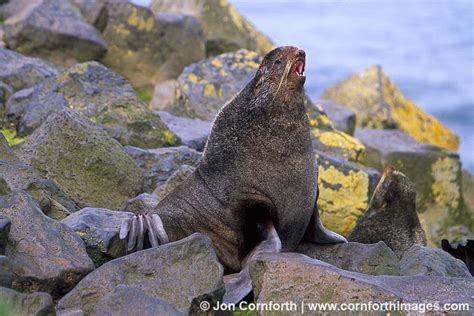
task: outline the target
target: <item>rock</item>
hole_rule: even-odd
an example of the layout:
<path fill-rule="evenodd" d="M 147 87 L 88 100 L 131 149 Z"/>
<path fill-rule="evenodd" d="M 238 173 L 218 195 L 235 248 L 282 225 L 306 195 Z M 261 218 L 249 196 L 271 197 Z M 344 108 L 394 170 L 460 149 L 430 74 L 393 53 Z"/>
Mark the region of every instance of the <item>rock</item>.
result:
<path fill-rule="evenodd" d="M 296 251 L 312 258 L 320 260 L 345 270 L 357 272 L 370 275 L 400 275 L 400 266 L 398 256 L 382 241 L 375 244 L 364 244 L 353 242 L 338 244 L 317 244 L 308 242 L 304 242 L 299 245 Z"/>
<path fill-rule="evenodd" d="M 81 309 L 77 308 L 70 308 L 72 309 L 67 309 L 61 310 L 56 312 L 56 316 L 84 316 L 84 312 Z"/>
<path fill-rule="evenodd" d="M 380 66 L 375 65 L 360 72 L 353 74 L 344 80 L 325 90 L 320 99 L 331 99 L 354 110 L 357 116 L 357 127 L 382 128 L 399 128 L 415 139 L 423 143 L 428 143 L 456 151 L 459 146 L 459 137 L 432 116 L 426 113 L 413 102 L 403 95 L 396 85 L 389 79 Z"/>
<path fill-rule="evenodd" d="M 179 140 L 162 122 L 159 117 L 153 114 L 142 101 L 138 99 L 133 88 L 127 80 L 96 61 L 76 65 L 47 81 L 26 90 L 19 91 L 12 96 L 7 104 L 7 114 L 12 122 L 17 122 L 17 129 L 20 136 L 25 136 L 33 132 L 52 113 L 56 112 L 65 107 L 71 108 L 81 113 L 104 127 L 110 135 L 124 145 L 132 145 L 147 148 L 152 148 L 179 144 Z"/>
<path fill-rule="evenodd" d="M 148 106 L 151 110 L 156 111 L 167 108 L 171 107 L 175 99 L 175 93 L 179 87 L 177 79 L 170 79 L 172 80 L 167 80 L 159 83 L 155 85 L 153 95 L 150 101 Z"/>
<path fill-rule="evenodd" d="M 13 309 L 5 314 L 10 315 L 31 315 L 35 315 L 50 316 L 55 315 L 53 300 L 50 294 L 38 292 L 30 294 L 20 293 L 8 288 L 0 287 L 0 297 L 1 301 L 7 304 L 7 308 Z"/>
<path fill-rule="evenodd" d="M 5 126 L 6 121 L 5 118 L 6 103 L 10 96 L 12 92 L 12 88 L 11 87 L 0 80 L 0 128 Z"/>
<path fill-rule="evenodd" d="M 83 241 L 72 230 L 63 224 L 49 218 L 43 214 L 38 205 L 25 191 L 15 191 L 7 196 L 0 197 L 0 212 L 11 219 L 11 229 L 6 249 L 6 254 L 12 262 L 15 278 L 13 282 L 13 289 L 25 292 L 42 291 L 50 293 L 54 296 L 60 296 L 70 290 L 77 282 L 94 268 L 92 261 L 87 255 Z"/>
<path fill-rule="evenodd" d="M 118 209 L 129 199 L 139 193 L 142 188 L 143 174 L 131 158 L 124 153 L 119 143 L 108 136 L 105 131 L 83 116 L 70 110 L 63 109 L 48 118 L 22 145 L 20 157 L 38 170 L 48 178 L 54 180 L 62 190 L 68 194 L 80 207 L 105 207 L 111 209 Z M 58 148 L 62 148 L 59 153 Z"/>
<path fill-rule="evenodd" d="M 123 210 L 125 212 L 130 212 L 136 214 L 142 214 L 148 209 L 152 209 L 156 207 L 161 199 L 160 196 L 154 194 L 142 193 L 136 197 L 129 200 Z"/>
<path fill-rule="evenodd" d="M 211 130 L 212 124 L 211 122 L 207 122 L 197 119 L 193 119 L 182 117 L 178 117 L 164 111 L 157 112 L 163 122 L 168 128 L 171 131 L 181 139 L 182 144 L 198 151 L 202 152 L 204 149 Z"/>
<path fill-rule="evenodd" d="M 11 227 L 11 222 L 10 218 L 7 217 L 2 214 L 0 214 L 0 255 L 4 255 L 5 253 L 6 247 L 8 240 Z"/>
<path fill-rule="evenodd" d="M 468 268 L 472 276 L 474 276 L 474 240 L 467 240 L 464 244 L 460 244 L 452 246 L 448 240 L 442 240 L 442 249 L 450 254 L 454 257 L 464 262 Z"/>
<path fill-rule="evenodd" d="M 294 312 L 302 313 L 301 304 L 306 302 L 304 311 L 309 312 L 308 303 L 334 303 L 338 304 L 375 303 L 395 302 L 406 303 L 438 303 L 441 308 L 446 303 L 464 303 L 469 305 L 471 310 L 474 306 L 474 300 L 472 296 L 474 289 L 474 279 L 427 276 L 370 276 L 340 269 L 318 260 L 311 259 L 303 255 L 291 253 L 275 254 L 266 253 L 258 256 L 250 265 L 252 281 L 254 288 L 255 303 L 280 304 L 287 302 L 293 302 L 296 306 Z M 273 315 L 271 311 L 267 312 L 263 311 L 260 315 Z"/>
<path fill-rule="evenodd" d="M 317 100 L 316 103 L 320 105 L 323 109 L 326 114 L 333 124 L 335 128 L 344 132 L 347 134 L 352 135 L 354 134 L 356 123 L 356 115 L 354 111 L 349 108 L 339 104 L 331 100 Z"/>
<path fill-rule="evenodd" d="M 107 49 L 107 45 L 97 30 L 86 22 L 79 13 L 74 10 L 67 0 L 38 0 L 29 4 L 18 13 L 8 18 L 4 23 L 5 31 L 5 40 L 8 46 L 16 51 L 26 55 L 30 55 L 46 59 L 59 65 L 68 66 L 81 62 L 97 59 L 104 55 Z"/>
<path fill-rule="evenodd" d="M 193 234 L 187 238 L 158 247 L 140 251 L 106 263 L 88 275 L 70 292 L 59 301 L 58 309 L 77 307 L 82 308 L 86 314 L 91 313 L 101 298 L 113 291 L 117 285 L 121 284 L 135 288 L 142 291 L 150 297 L 165 300 L 182 313 L 187 314 L 199 311 L 199 303 L 204 300 L 212 305 L 221 300 L 224 293 L 223 269 L 218 260 L 209 238 L 201 234 Z"/>
<path fill-rule="evenodd" d="M 358 218 L 364 214 L 368 207 L 370 198 L 376 186 L 380 176 L 376 170 L 369 168 L 357 163 L 348 161 L 340 157 L 325 154 L 315 150 L 315 156 L 318 163 L 319 174 L 318 179 L 319 196 L 318 201 L 318 207 L 323 223 L 327 228 L 345 236 L 349 234 L 356 225 Z"/>
<path fill-rule="evenodd" d="M 469 214 L 470 214 L 470 218 L 474 218 L 474 176 L 468 171 L 464 169 L 462 171 L 462 193 L 464 201 L 464 211 Z M 473 231 L 474 229 L 474 221 L 473 223 Z"/>
<path fill-rule="evenodd" d="M 143 171 L 145 179 L 144 190 L 146 192 L 151 192 L 158 186 L 163 185 L 170 176 L 182 165 L 196 166 L 201 158 L 202 154 L 185 146 L 151 149 L 147 150 L 130 146 L 126 146 L 124 149 L 126 153 L 134 159 L 136 163 Z"/>
<path fill-rule="evenodd" d="M 27 57 L 8 49 L 0 48 L 0 80 L 11 87 L 15 91 L 31 87 L 45 79 L 50 78 L 59 73 L 61 69 L 49 63 L 38 58 Z"/>
<path fill-rule="evenodd" d="M 12 265 L 8 257 L 4 256 L 5 255 L 0 255 L 0 286 L 3 287 L 11 287 L 14 278 L 13 269 Z"/>
<path fill-rule="evenodd" d="M 403 173 L 412 181 L 416 190 L 416 203 L 420 221 L 425 232 L 430 246 L 437 247 L 441 239 L 446 238 L 452 239 L 453 235 L 448 232 L 452 226 L 462 224 L 474 228 L 473 216 L 463 208 L 461 186 L 461 166 L 459 155 L 435 146 L 420 143 L 401 131 L 397 130 L 364 129 L 356 129 L 355 136 L 363 142 L 366 147 L 366 164 L 381 171 L 387 166 L 391 166 Z"/>
<path fill-rule="evenodd" d="M 368 244 L 383 241 L 393 250 L 398 254 L 403 253 L 415 244 L 419 244 L 426 245 L 426 238 L 416 212 L 416 193 L 412 183 L 402 173 L 395 170 L 389 166 L 384 172 L 375 190 L 367 211 L 358 221 L 356 226 L 348 238 L 349 240 Z"/>
<path fill-rule="evenodd" d="M 411 276 L 416 275 L 426 275 L 452 277 L 465 277 L 470 278 L 472 277 L 466 265 L 460 260 L 453 257 L 447 252 L 440 249 L 426 247 L 419 245 L 414 245 L 404 253 L 400 261 L 400 269 L 401 275 Z"/>
<path fill-rule="evenodd" d="M 112 259 L 126 255 L 125 242 L 119 238 L 119 232 L 121 224 L 123 220 L 132 216 L 130 212 L 121 212 L 98 208 L 85 208 L 69 216 L 60 222 L 71 228 L 81 237 L 85 244 L 87 252 L 94 262 L 95 266 L 97 267 Z"/>
<path fill-rule="evenodd" d="M 159 315 L 174 316 L 185 315 L 178 311 L 171 305 L 167 302 L 159 298 L 147 294 L 140 289 L 120 284 L 109 294 L 108 294 L 98 301 L 90 315 L 94 315 L 107 316 L 105 315 L 115 316 L 124 315 L 122 316 L 135 315 Z"/>
<path fill-rule="evenodd" d="M 0 0 L 0 21 L 4 22 L 7 18 L 20 12 L 23 8 L 27 7 L 30 2 L 31 4 L 31 0 Z"/>
<path fill-rule="evenodd" d="M 5 195 L 10 193 L 11 191 L 11 189 L 8 184 L 4 178 L 0 176 L 0 195 Z"/>
<path fill-rule="evenodd" d="M 218 110 L 248 83 L 253 77 L 262 59 L 257 53 L 242 49 L 236 52 L 227 53 L 187 66 L 176 81 L 172 102 L 170 94 L 172 87 L 164 87 L 161 92 L 168 95 L 163 102 L 153 103 L 153 108 L 165 111 L 177 116 L 201 119 L 205 121 L 212 121 Z M 363 156 L 364 146 L 357 140 L 349 135 L 335 129 L 323 110 L 318 104 L 314 104 L 306 97 L 306 108 L 310 121 L 314 148 L 324 152 L 344 157 L 351 160 L 357 161 Z"/>
<path fill-rule="evenodd" d="M 152 92 L 154 85 L 159 82 L 176 78 L 185 66 L 205 57 L 204 36 L 200 25 L 197 19 L 191 16 L 174 14 L 159 14 L 155 15 L 147 8 L 124 1 L 111 1 L 108 5 L 108 21 L 103 33 L 104 38 L 108 44 L 108 50 L 101 62 L 128 78 L 137 89 Z"/>
<path fill-rule="evenodd" d="M 107 4 L 110 0 L 71 0 L 71 2 L 79 11 L 84 18 L 86 22 L 92 25 L 101 32 L 103 32 L 108 22 L 108 9 Z M 113 0 L 116 1 L 120 1 L 124 2 L 126 0 Z"/>
<path fill-rule="evenodd" d="M 158 186 L 153 193 L 159 196 L 164 197 L 176 188 L 180 184 L 186 180 L 197 168 L 191 166 L 185 165 L 181 165 L 166 181 L 162 186 Z"/>
<path fill-rule="evenodd" d="M 6 140 L 2 134 L 0 134 L 0 173 L 11 190 L 24 190 L 34 198 L 39 204 L 45 214 L 55 219 L 61 219 L 69 214 L 78 210 L 78 206 L 60 189 L 54 181 L 45 179 L 33 168 L 21 161 L 18 157 L 8 145 Z"/>
<path fill-rule="evenodd" d="M 206 43 L 206 52 L 207 56 L 212 56 L 231 51 L 235 51 L 242 48 L 256 51 L 263 55 L 273 48 L 273 44 L 271 40 L 260 32 L 243 16 L 226 0 L 158 0 L 154 0 L 150 6 L 151 10 L 156 13 L 176 13 L 188 15 L 196 17 L 200 22 L 204 31 Z"/>

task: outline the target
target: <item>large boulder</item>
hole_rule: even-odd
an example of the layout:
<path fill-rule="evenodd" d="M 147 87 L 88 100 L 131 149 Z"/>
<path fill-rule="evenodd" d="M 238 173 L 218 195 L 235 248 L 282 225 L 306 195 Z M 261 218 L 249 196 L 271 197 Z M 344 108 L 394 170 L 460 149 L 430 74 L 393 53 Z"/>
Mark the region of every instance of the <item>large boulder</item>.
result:
<path fill-rule="evenodd" d="M 153 109 L 166 111 L 178 116 L 200 119 L 206 121 L 212 121 L 219 110 L 228 101 L 248 83 L 255 74 L 262 59 L 257 53 L 243 49 L 236 52 L 227 53 L 187 66 L 174 84 L 166 83 L 160 87 L 156 87 L 155 91 L 163 102 L 155 101 L 152 105 Z M 349 135 L 335 129 L 332 123 L 318 104 L 314 104 L 306 97 L 306 108 L 311 128 L 314 148 L 329 153 L 341 156 L 351 160 L 358 161 L 363 156 L 364 146 L 357 140 Z"/>
<path fill-rule="evenodd" d="M 203 154 L 185 146 L 150 149 L 143 149 L 135 147 L 127 146 L 124 149 L 126 153 L 134 159 L 136 163 L 143 171 L 145 179 L 144 190 L 146 192 L 153 192 L 157 186 L 161 186 L 165 184 L 166 180 L 182 165 L 197 166 Z"/>
<path fill-rule="evenodd" d="M 157 113 L 160 117 L 162 121 L 168 128 L 171 131 L 181 140 L 182 144 L 198 151 L 203 151 L 207 142 L 211 129 L 212 123 L 204 121 L 198 119 L 194 119 L 183 117 L 178 117 L 164 111 L 157 111 Z"/>
<path fill-rule="evenodd" d="M 382 241 L 375 244 L 364 244 L 353 242 L 334 244 L 317 244 L 309 242 L 304 242 L 299 245 L 296 252 L 306 255 L 314 259 L 320 260 L 345 270 L 357 272 L 370 275 L 400 275 L 400 266 L 398 256 Z"/>
<path fill-rule="evenodd" d="M 212 56 L 231 51 L 235 51 L 241 48 L 245 48 L 251 50 L 264 54 L 273 48 L 273 42 L 266 36 L 261 33 L 226 0 L 154 0 L 150 6 L 151 10 L 156 13 L 175 13 L 189 15 L 197 18 L 200 22 L 204 31 L 206 42 L 206 50 L 207 56 Z"/>
<path fill-rule="evenodd" d="M 453 277 L 464 277 L 471 278 L 472 276 L 464 262 L 455 258 L 448 253 L 441 249 L 425 247 L 420 245 L 414 245 L 403 254 L 400 263 L 400 269 L 401 275 L 427 275 Z"/>
<path fill-rule="evenodd" d="M 50 217 L 57 219 L 61 219 L 73 212 L 77 211 L 79 208 L 58 186 L 54 181 L 46 179 L 42 176 L 31 166 L 23 162 L 13 151 L 9 146 L 4 136 L 0 133 L 0 174 L 10 190 L 24 190 L 34 198 L 39 204 L 44 213 Z"/>
<path fill-rule="evenodd" d="M 10 195 L 0 197 L 0 212 L 11 219 L 11 228 L 6 249 L 6 254 L 12 262 L 14 275 L 13 288 L 23 292 L 41 291 L 50 293 L 54 296 L 60 296 L 68 291 L 88 273 L 94 269 L 93 262 L 88 256 L 83 242 L 77 234 L 67 226 L 45 216 L 35 201 L 24 191 L 14 191 Z"/>
<path fill-rule="evenodd" d="M 67 66 L 80 62 L 97 59 L 104 55 L 107 49 L 107 45 L 101 35 L 93 26 L 89 25 L 67 0 L 38 0 L 31 2 L 27 5 L 18 13 L 9 17 L 4 23 L 5 33 L 5 40 L 8 46 L 16 51 L 26 55 L 30 55 L 46 59 L 60 65 Z"/>
<path fill-rule="evenodd" d="M 333 124 L 335 128 L 344 132 L 347 134 L 352 135 L 354 134 L 356 123 L 356 115 L 354 111 L 349 108 L 331 100 L 317 100 L 315 103 L 319 104 L 323 109 L 326 114 Z"/>
<path fill-rule="evenodd" d="M 124 153 L 121 144 L 109 137 L 105 131 L 84 116 L 67 109 L 63 109 L 49 117 L 23 144 L 19 153 L 21 158 L 34 167 L 49 179 L 54 180 L 63 191 L 67 194 L 81 207 L 105 207 L 111 209 L 118 209 L 130 198 L 136 196 L 142 189 L 143 176 L 141 171 L 130 157 Z"/>
<path fill-rule="evenodd" d="M 416 204 L 422 226 L 426 233 L 429 244 L 438 247 L 443 238 L 452 240 L 458 237 L 450 227 L 461 224 L 474 229 L 474 218 L 463 206 L 461 175 L 461 163 L 458 155 L 449 151 L 432 145 L 420 143 L 402 131 L 398 130 L 386 130 L 363 128 L 356 130 L 355 136 L 366 145 L 366 155 L 365 164 L 381 171 L 387 166 L 391 166 L 403 173 L 412 181 L 416 190 Z"/>
<path fill-rule="evenodd" d="M 101 62 L 128 78 L 137 89 L 151 92 L 156 83 L 177 77 L 185 66 L 205 57 L 204 36 L 200 25 L 197 19 L 191 16 L 176 14 L 159 14 L 155 16 L 150 9 L 124 1 L 109 1 L 108 6 L 108 20 L 102 35 L 108 44 L 108 50 Z"/>
<path fill-rule="evenodd" d="M 105 316 L 149 315 L 172 316 L 184 316 L 184 314 L 180 312 L 167 302 L 157 297 L 152 296 L 139 289 L 121 284 L 119 284 L 109 293 L 98 301 L 90 315 Z"/>
<path fill-rule="evenodd" d="M 2 304 L 2 312 L 6 312 L 6 315 L 34 315 L 51 316 L 55 315 L 54 305 L 52 297 L 47 293 L 38 292 L 30 294 L 17 292 L 8 288 L 0 287 L 0 300 Z"/>
<path fill-rule="evenodd" d="M 64 72 L 27 90 L 22 90 L 12 95 L 7 104 L 7 117 L 16 124 L 20 136 L 31 134 L 50 114 L 56 112 L 65 107 L 73 109 L 83 114 L 104 127 L 110 135 L 124 145 L 132 145 L 147 148 L 152 148 L 178 144 L 179 140 L 162 122 L 159 117 L 151 112 L 142 101 L 138 99 L 132 86 L 126 79 L 97 62 L 89 62 L 75 65 Z"/>
<path fill-rule="evenodd" d="M 0 80 L 9 85 L 15 91 L 30 87 L 42 81 L 42 80 L 50 78 L 56 75 L 60 72 L 60 68 L 57 67 L 50 63 L 37 58 L 27 57 L 8 49 L 0 48 Z"/>
<path fill-rule="evenodd" d="M 415 244 L 426 245 L 426 238 L 417 215 L 416 208 L 416 193 L 412 183 L 402 173 L 395 170 L 391 167 L 388 167 L 383 174 L 375 190 L 368 209 L 363 216 L 359 218 L 356 226 L 349 236 L 348 240 L 364 243 L 376 243 L 383 240 L 388 246 L 398 254 L 402 254 Z"/>
<path fill-rule="evenodd" d="M 456 151 L 459 146 L 459 138 L 454 133 L 435 118 L 425 112 L 412 101 L 408 99 L 388 77 L 380 66 L 376 65 L 354 74 L 325 90 L 321 96 L 322 99 L 331 99 L 353 109 L 357 115 L 357 127 L 382 128 L 397 128 L 404 131 L 417 140 L 423 143 L 428 143 Z"/>
<path fill-rule="evenodd" d="M 119 232 L 121 224 L 124 219 L 130 218 L 134 214 L 127 212 L 121 212 L 98 208 L 85 208 L 73 214 L 72 214 L 60 222 L 71 228 L 81 237 L 85 244 L 87 252 L 94 262 L 96 267 L 112 259 L 120 257 L 126 254 L 125 241 L 119 238 Z"/>
<path fill-rule="evenodd" d="M 318 260 L 311 259 L 305 255 L 291 253 L 275 254 L 266 253 L 258 256 L 255 260 L 251 261 L 250 268 L 256 303 L 279 304 L 290 302 L 295 304 L 294 312 L 309 312 L 314 314 L 323 312 L 315 303 L 349 304 L 363 303 L 382 304 L 388 302 L 395 303 L 426 303 L 437 304 L 442 308 L 445 303 L 461 303 L 468 304 L 470 309 L 474 308 L 474 299 L 471 295 L 474 291 L 474 279 L 425 276 L 370 276 L 340 269 Z M 273 311 L 260 311 L 260 315 L 273 315 Z M 310 310 L 310 304 L 316 309 Z M 422 310 L 414 309 L 415 313 Z M 374 309 L 378 315 L 379 311 Z M 301 310 L 302 305 L 305 309 Z"/>
<path fill-rule="evenodd" d="M 319 191 L 318 206 L 324 226 L 345 236 L 349 234 L 356 225 L 358 218 L 362 216 L 368 208 L 370 199 L 379 179 L 379 173 L 375 170 L 364 166 L 358 163 L 349 161 L 343 158 L 315 151 L 315 156 L 318 163 L 318 187 Z"/>
<path fill-rule="evenodd" d="M 101 32 L 103 32 L 107 24 L 108 20 L 108 5 L 109 0 L 71 0 L 70 2 L 77 8 L 86 21 L 88 23 L 92 25 Z M 115 2 L 120 1 L 125 2 L 128 0 L 114 0 Z"/>
<path fill-rule="evenodd" d="M 82 308 L 86 314 L 91 313 L 98 304 L 100 299 L 114 290 L 117 285 L 121 284 L 135 288 L 144 292 L 147 296 L 164 300 L 170 303 L 174 308 L 183 313 L 187 314 L 199 311 L 199 302 L 206 301 L 212 305 L 221 300 L 224 293 L 223 269 L 218 260 L 209 238 L 201 234 L 194 234 L 184 239 L 158 247 L 137 252 L 104 264 L 86 277 L 70 292 L 59 301 L 58 309 L 77 307 Z"/>

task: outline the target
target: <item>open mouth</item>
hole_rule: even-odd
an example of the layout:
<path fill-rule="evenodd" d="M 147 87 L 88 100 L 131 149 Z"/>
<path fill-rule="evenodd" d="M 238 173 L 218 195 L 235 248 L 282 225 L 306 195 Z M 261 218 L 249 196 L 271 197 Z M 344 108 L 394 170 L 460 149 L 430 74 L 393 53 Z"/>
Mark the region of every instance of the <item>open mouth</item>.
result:
<path fill-rule="evenodd" d="M 291 73 L 294 74 L 299 77 L 304 77 L 305 75 L 305 63 L 303 59 L 299 59 L 293 64 L 292 68 Z"/>

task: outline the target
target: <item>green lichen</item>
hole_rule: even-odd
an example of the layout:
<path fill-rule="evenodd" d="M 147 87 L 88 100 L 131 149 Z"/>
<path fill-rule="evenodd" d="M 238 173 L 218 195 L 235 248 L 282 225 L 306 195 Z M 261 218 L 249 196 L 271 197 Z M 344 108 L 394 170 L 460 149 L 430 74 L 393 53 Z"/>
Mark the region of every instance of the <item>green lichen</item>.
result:
<path fill-rule="evenodd" d="M 136 93 L 137 97 L 141 100 L 146 103 L 149 103 L 153 97 L 153 91 L 150 89 L 145 89 L 141 90 L 137 90 Z"/>
<path fill-rule="evenodd" d="M 2 128 L 0 131 L 3 134 L 7 141 L 10 147 L 18 144 L 26 140 L 26 137 L 17 137 L 16 135 L 16 131 L 6 128 Z"/>

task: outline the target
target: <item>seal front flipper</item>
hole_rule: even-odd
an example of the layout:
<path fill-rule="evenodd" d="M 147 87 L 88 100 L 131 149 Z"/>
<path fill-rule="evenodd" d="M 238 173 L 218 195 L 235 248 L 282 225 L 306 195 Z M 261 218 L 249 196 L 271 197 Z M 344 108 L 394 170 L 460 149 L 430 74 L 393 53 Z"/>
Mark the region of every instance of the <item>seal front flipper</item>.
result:
<path fill-rule="evenodd" d="M 322 223 L 320 217 L 319 212 L 317 208 L 317 200 L 319 196 L 319 191 L 315 203 L 313 213 L 308 226 L 304 238 L 312 242 L 324 244 L 333 243 L 342 243 L 347 242 L 346 238 L 336 233 L 325 228 Z"/>
<path fill-rule="evenodd" d="M 142 250 L 147 236 L 148 236 L 148 241 L 152 248 L 159 245 L 168 243 L 169 241 L 168 235 L 164 229 L 162 221 L 158 214 L 142 214 L 140 215 L 135 215 L 130 218 L 124 219 L 120 228 L 119 239 L 127 239 L 127 252 L 132 252 L 138 250 Z"/>
<path fill-rule="evenodd" d="M 272 222 L 268 221 L 264 225 L 262 233 L 262 240 L 250 253 L 245 259 L 242 264 L 243 268 L 239 273 L 224 276 L 225 290 L 225 294 L 223 298 L 223 303 L 230 304 L 236 304 L 248 295 L 252 290 L 249 268 L 249 262 L 259 254 L 268 252 L 273 253 L 279 253 L 281 250 L 281 241 Z"/>

